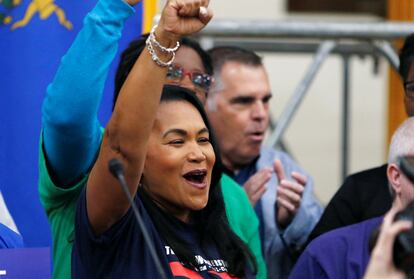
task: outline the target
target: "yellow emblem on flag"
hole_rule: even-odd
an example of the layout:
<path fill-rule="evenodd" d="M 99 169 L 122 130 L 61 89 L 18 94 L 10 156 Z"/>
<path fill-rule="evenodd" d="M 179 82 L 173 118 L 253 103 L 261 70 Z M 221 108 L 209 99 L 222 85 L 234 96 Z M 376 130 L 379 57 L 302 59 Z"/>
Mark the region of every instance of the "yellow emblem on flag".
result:
<path fill-rule="evenodd" d="M 39 13 L 40 19 L 44 20 L 48 19 L 52 14 L 56 14 L 60 24 L 69 30 L 71 30 L 73 27 L 72 23 L 68 20 L 66 18 L 64 10 L 55 4 L 53 0 L 32 0 L 32 1 L 27 8 L 24 17 L 20 20 L 14 23 L 11 28 L 12 30 L 26 26 L 31 20 L 35 13 Z M 16 0 L 19 1 L 21 0 Z"/>
<path fill-rule="evenodd" d="M 0 25 L 8 24 L 12 24 L 11 29 L 14 30 L 18 28 L 21 28 L 27 25 L 36 13 L 38 13 L 41 20 L 45 20 L 54 14 L 56 15 L 60 24 L 69 30 L 73 29 L 73 24 L 66 17 L 64 10 L 54 3 L 54 0 L 32 0 L 28 6 L 22 19 L 13 22 L 13 18 L 5 12 L 0 11 Z M 6 8 L 6 11 L 10 10 L 21 4 L 21 0 L 0 0 L 0 4 Z"/>

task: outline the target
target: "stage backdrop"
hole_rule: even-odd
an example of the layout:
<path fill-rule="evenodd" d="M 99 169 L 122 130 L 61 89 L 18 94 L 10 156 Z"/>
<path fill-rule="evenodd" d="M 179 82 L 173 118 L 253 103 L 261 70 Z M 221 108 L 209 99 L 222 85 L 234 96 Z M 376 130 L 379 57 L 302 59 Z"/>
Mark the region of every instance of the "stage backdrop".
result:
<path fill-rule="evenodd" d="M 0 0 L 0 188 L 8 208 L 27 246 L 32 247 L 51 246 L 51 239 L 49 226 L 39 200 L 37 181 L 38 177 L 38 147 L 41 118 L 41 105 L 47 86 L 51 81 L 58 66 L 60 59 L 70 45 L 82 25 L 82 21 L 87 12 L 96 4 L 96 0 Z M 123 50 L 132 39 L 140 35 L 142 28 L 142 16 L 147 8 L 153 14 L 156 0 L 147 0 L 144 4 L 139 4 L 136 8 L 136 14 L 129 19 L 125 27 L 119 51 Z M 110 114 L 114 72 L 118 59 L 113 64 L 106 87 L 99 117 L 104 125 L 108 119 Z M 145 17 L 153 17 L 148 13 Z"/>

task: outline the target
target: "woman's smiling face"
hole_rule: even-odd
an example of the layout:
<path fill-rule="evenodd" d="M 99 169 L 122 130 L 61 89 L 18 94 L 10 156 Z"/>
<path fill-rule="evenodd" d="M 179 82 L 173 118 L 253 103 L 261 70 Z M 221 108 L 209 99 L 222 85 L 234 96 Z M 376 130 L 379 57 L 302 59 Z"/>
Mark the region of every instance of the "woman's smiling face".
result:
<path fill-rule="evenodd" d="M 208 201 L 212 170 L 215 162 L 215 154 L 211 144 L 209 132 L 200 114 L 192 104 L 184 101 L 168 101 L 160 104 L 148 145 L 142 181 L 153 200 L 163 209 L 183 221 L 188 221 L 190 211 L 204 209 Z"/>

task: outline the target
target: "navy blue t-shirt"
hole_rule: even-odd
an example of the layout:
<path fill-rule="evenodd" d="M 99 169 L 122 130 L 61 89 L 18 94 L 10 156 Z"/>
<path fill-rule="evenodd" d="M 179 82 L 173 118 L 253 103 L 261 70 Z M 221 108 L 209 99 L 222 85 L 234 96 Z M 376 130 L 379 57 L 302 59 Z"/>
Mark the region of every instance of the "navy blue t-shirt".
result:
<path fill-rule="evenodd" d="M 72 255 L 72 277 L 77 279 L 107 278 L 125 279 L 132 278 L 159 278 L 155 264 L 150 254 L 140 229 L 131 208 L 120 221 L 100 236 L 96 237 L 93 232 L 88 220 L 86 206 L 86 195 L 84 190 L 79 201 L 76 214 L 75 239 Z M 168 278 L 231 278 L 227 273 L 226 263 L 221 258 L 215 246 L 207 247 L 202 247 L 193 227 L 178 220 L 173 220 L 178 233 L 186 242 L 190 243 L 198 264 L 196 268 L 198 272 L 184 266 L 179 261 L 170 247 L 162 240 L 141 200 L 137 194 L 135 201 L 162 265 Z"/>

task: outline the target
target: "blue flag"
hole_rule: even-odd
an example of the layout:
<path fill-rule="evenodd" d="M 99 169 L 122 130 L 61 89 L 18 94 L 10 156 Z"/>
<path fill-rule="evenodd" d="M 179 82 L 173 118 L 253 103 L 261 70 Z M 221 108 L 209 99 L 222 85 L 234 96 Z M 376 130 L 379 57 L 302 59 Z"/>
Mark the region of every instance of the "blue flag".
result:
<path fill-rule="evenodd" d="M 7 206 L 27 247 L 51 246 L 51 235 L 46 216 L 40 203 L 38 192 L 38 149 L 41 121 L 41 105 L 48 85 L 52 80 L 57 69 L 61 58 L 70 46 L 81 26 L 83 18 L 96 4 L 96 0 L 0 0 L 0 145 L 0 189 L 3 195 Z M 138 37 L 142 28 L 142 4 L 135 6 L 136 14 L 126 22 L 119 50 L 125 49 L 130 41 Z M 109 73 L 109 78 L 107 83 L 99 117 L 103 126 L 110 117 L 112 100 L 113 82 L 118 61 L 115 61 Z"/>

